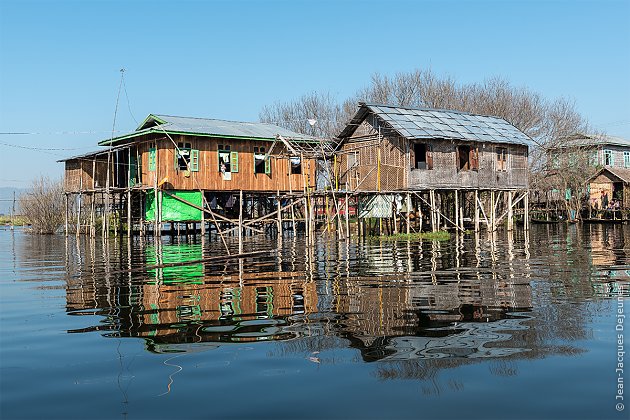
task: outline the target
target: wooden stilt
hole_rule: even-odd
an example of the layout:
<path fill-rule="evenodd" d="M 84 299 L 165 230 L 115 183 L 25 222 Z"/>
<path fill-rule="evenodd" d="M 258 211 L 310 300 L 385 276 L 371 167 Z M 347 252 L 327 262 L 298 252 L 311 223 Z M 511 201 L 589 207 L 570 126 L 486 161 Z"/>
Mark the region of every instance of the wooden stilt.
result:
<path fill-rule="evenodd" d="M 454 207 L 455 217 L 455 223 L 458 228 L 460 227 L 460 223 L 459 204 L 459 194 L 458 190 L 454 190 L 454 201 L 455 209 Z"/>
<path fill-rule="evenodd" d="M 529 211 L 529 191 L 525 191 L 524 204 L 524 228 L 527 232 L 529 229 L 529 222 L 530 218 Z"/>
<path fill-rule="evenodd" d="M 64 232 L 65 230 L 65 236 L 68 236 L 69 230 L 69 220 L 68 222 L 69 216 L 69 210 L 68 205 L 69 207 L 69 203 L 68 192 L 64 194 L 65 214 L 65 227 Z"/>
<path fill-rule="evenodd" d="M 507 224 L 507 229 L 508 231 L 512 231 L 514 222 L 513 217 L 513 196 L 514 192 L 513 191 L 509 191 L 507 195 L 507 202 L 508 210 L 507 219 L 508 217 Z"/>
<path fill-rule="evenodd" d="M 479 232 L 480 231 L 480 227 L 479 200 L 479 191 L 475 189 L 474 194 L 475 207 L 474 209 L 475 215 L 474 213 L 475 232 Z"/>
<path fill-rule="evenodd" d="M 239 192 L 239 211 L 238 234 L 238 238 L 239 254 L 243 254 L 243 237 L 242 239 L 243 231 L 243 192 L 241 189 Z"/>
<path fill-rule="evenodd" d="M 496 226 L 495 222 L 496 218 L 496 212 L 495 195 L 495 191 L 493 190 L 491 191 L 490 204 L 490 222 L 491 232 L 493 232 L 496 230 Z"/>
<path fill-rule="evenodd" d="M 349 195 L 346 193 L 344 206 L 346 230 L 346 239 L 350 239 L 349 219 Z"/>
<path fill-rule="evenodd" d="M 407 192 L 406 197 L 406 205 L 407 209 L 406 218 L 406 231 L 407 235 L 410 235 L 410 215 L 413 208 L 411 201 L 411 196 L 409 192 Z"/>

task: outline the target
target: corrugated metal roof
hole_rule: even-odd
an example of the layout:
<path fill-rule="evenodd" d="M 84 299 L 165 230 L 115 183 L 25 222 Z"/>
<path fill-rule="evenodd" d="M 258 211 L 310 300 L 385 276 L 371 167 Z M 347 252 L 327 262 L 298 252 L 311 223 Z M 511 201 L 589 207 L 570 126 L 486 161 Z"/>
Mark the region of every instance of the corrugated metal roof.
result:
<path fill-rule="evenodd" d="M 559 148 L 572 147 L 601 146 L 613 146 L 630 147 L 630 140 L 621 137 L 608 135 L 594 134 L 577 134 L 559 143 Z"/>
<path fill-rule="evenodd" d="M 267 123 L 230 121 L 215 119 L 188 117 L 183 117 L 155 114 L 150 114 L 134 132 L 99 142 L 100 145 L 118 144 L 125 140 L 129 140 L 146 134 L 166 132 L 215 137 L 229 137 L 274 140 L 278 134 L 287 139 L 310 142 L 320 142 L 321 140 L 314 137 L 298 133 L 276 125 Z"/>
<path fill-rule="evenodd" d="M 392 106 L 371 104 L 361 104 L 360 109 L 350 123 L 342 132 L 339 137 L 345 138 L 351 135 L 359 124 L 369 112 L 373 113 L 399 133 L 409 139 L 425 139 L 438 138 L 471 141 L 519 144 L 530 146 L 532 141 L 529 137 L 503 119 L 496 117 L 471 114 L 458 111 L 421 108 L 416 109 Z"/>
<path fill-rule="evenodd" d="M 170 131 L 203 134 L 221 136 L 246 137 L 273 139 L 278 135 L 295 139 L 314 140 L 314 138 L 309 136 L 304 135 L 273 124 L 256 122 L 243 122 L 214 119 L 187 117 L 183 117 L 153 114 L 159 120 L 155 121 L 165 130 Z M 138 129 L 147 128 L 146 123 Z M 165 123 L 159 123 L 160 120 Z"/>

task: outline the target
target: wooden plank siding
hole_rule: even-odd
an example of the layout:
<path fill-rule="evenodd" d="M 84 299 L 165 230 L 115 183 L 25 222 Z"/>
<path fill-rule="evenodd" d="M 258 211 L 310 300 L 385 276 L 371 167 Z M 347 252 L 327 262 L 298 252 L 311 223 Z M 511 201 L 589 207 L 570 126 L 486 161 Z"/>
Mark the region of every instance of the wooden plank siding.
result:
<path fill-rule="evenodd" d="M 303 191 L 304 175 L 308 174 L 310 185 L 314 186 L 316 165 L 314 161 L 305 159 L 302 163 L 302 174 L 291 174 L 289 158 L 277 158 L 274 154 L 270 155 L 271 165 L 271 171 L 270 175 L 254 172 L 254 147 L 264 147 L 266 152 L 273 143 L 269 141 L 259 140 L 227 139 L 178 135 L 180 136 L 171 136 L 176 143 L 190 143 L 192 149 L 199 150 L 198 171 L 187 172 L 179 170 L 175 164 L 175 147 L 169 138 L 161 138 L 154 141 L 157 147 L 156 160 L 156 171 L 149 171 L 149 147 L 153 141 L 146 141 L 138 144 L 138 152 L 142 159 L 140 179 L 143 185 L 150 187 L 154 185 L 157 175 L 157 183 L 166 178 L 163 188 L 167 189 L 184 190 L 234 191 L 242 190 L 249 191 L 274 192 L 278 190 L 283 191 Z M 238 152 L 238 172 L 232 172 L 230 180 L 224 180 L 219 168 L 218 145 L 229 145 L 231 151 Z M 284 149 L 283 144 L 275 143 L 274 152 L 279 152 Z"/>
<path fill-rule="evenodd" d="M 97 188 L 102 188 L 106 186 L 107 172 L 107 156 L 97 156 L 95 166 L 91 157 L 73 159 L 65 161 L 64 191 L 68 192 L 78 192 L 82 190 L 91 190 Z M 91 175 L 95 172 L 95 178 Z"/>

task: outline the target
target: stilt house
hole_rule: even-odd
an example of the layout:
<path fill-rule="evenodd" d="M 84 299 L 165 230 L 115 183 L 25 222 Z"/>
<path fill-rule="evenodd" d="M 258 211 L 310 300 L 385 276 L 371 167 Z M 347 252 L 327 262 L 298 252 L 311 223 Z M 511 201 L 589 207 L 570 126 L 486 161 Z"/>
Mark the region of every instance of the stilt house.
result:
<path fill-rule="evenodd" d="M 523 189 L 528 187 L 528 147 L 531 141 L 526 135 L 504 120 L 497 117 L 477 115 L 457 111 L 428 109 L 417 109 L 360 103 L 358 111 L 339 136 L 342 143 L 340 169 L 341 181 L 350 191 L 383 191 L 437 189 L 442 188 L 475 189 Z"/>
<path fill-rule="evenodd" d="M 478 230 L 480 209 L 489 229 L 494 230 L 499 222 L 507 215 L 508 229 L 512 228 L 514 210 L 517 203 L 524 200 L 524 214 L 527 214 L 528 160 L 529 137 L 501 118 L 448 110 L 407 108 L 394 106 L 360 103 L 357 112 L 340 134 L 337 158 L 339 185 L 351 194 L 364 196 L 362 218 L 392 218 L 392 209 L 418 209 L 418 218 L 422 220 L 422 207 L 431 212 L 430 224 L 434 230 L 442 227 L 442 221 L 447 221 L 460 230 L 464 230 L 464 221 L 475 220 L 475 229 Z"/>
<path fill-rule="evenodd" d="M 272 124 L 228 121 L 213 119 L 181 117 L 150 114 L 134 132 L 102 141 L 103 150 L 62 160 L 65 164 L 65 188 L 67 196 L 80 195 L 102 207 L 100 213 L 114 212 L 128 206 L 128 218 L 137 221 L 153 221 L 158 216 L 160 221 L 203 221 L 202 206 L 227 210 L 232 208 L 240 190 L 251 198 L 275 196 L 279 193 L 300 192 L 316 184 L 316 159 L 332 150 L 329 143 Z M 158 206 L 161 214 L 156 216 Z"/>

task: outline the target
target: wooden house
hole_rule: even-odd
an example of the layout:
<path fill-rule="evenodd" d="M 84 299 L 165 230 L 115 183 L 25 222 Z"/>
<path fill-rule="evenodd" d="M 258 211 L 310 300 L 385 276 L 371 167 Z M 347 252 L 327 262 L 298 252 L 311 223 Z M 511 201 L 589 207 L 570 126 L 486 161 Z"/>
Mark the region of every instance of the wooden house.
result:
<path fill-rule="evenodd" d="M 351 191 L 385 191 L 451 188 L 466 189 L 523 189 L 528 187 L 528 149 L 531 139 L 504 120 L 497 117 L 475 115 L 457 111 L 429 109 L 417 109 L 360 103 L 358 111 L 341 133 L 340 181 Z"/>
<path fill-rule="evenodd" d="M 501 118 L 449 110 L 408 108 L 395 106 L 360 103 L 358 110 L 339 136 L 337 172 L 340 186 L 350 193 L 368 196 L 362 214 L 367 218 L 397 217 L 391 213 L 405 208 L 422 210 L 422 206 L 428 206 L 431 214 L 431 225 L 434 230 L 442 227 L 441 221 L 447 221 L 463 232 L 465 221 L 475 220 L 475 230 L 479 229 L 480 209 L 489 229 L 495 230 L 498 223 L 507 216 L 509 230 L 512 226 L 515 204 L 523 201 L 527 214 L 528 163 L 529 137 Z M 404 194 L 407 205 L 401 204 Z"/>
<path fill-rule="evenodd" d="M 67 194 L 82 194 L 90 196 L 120 193 L 119 203 L 126 201 L 143 220 L 152 221 L 159 217 L 160 221 L 203 221 L 202 207 L 233 208 L 235 193 L 243 192 L 251 197 L 283 193 L 301 192 L 316 184 L 316 158 L 330 148 L 328 143 L 272 124 L 230 121 L 201 118 L 180 117 L 150 114 L 134 132 L 101 141 L 102 151 L 65 159 L 65 186 Z M 157 216 L 158 207 L 164 210 Z"/>
<path fill-rule="evenodd" d="M 600 169 L 597 173 L 590 178 L 588 182 L 589 200 L 591 207 L 598 209 L 604 209 L 602 198 L 605 194 L 607 203 L 606 207 L 612 208 L 615 202 L 619 203 L 618 208 L 626 209 L 630 208 L 630 169 L 625 169 L 613 167 L 605 167 Z"/>

